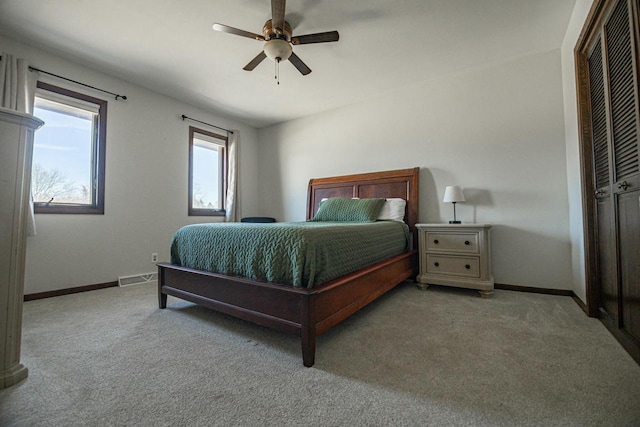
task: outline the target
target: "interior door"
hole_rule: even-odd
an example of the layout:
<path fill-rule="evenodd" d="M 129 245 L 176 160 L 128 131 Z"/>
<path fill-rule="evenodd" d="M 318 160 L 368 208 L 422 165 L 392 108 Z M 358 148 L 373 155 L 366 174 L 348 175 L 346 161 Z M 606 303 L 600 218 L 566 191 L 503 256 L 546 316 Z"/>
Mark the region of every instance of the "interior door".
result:
<path fill-rule="evenodd" d="M 618 297 L 619 305 L 618 327 L 640 343 L 640 278 L 638 274 L 640 262 L 640 170 L 638 154 L 639 117 L 638 110 L 638 88 L 637 63 L 634 32 L 634 18 L 630 1 L 620 0 L 613 10 L 610 18 L 605 26 L 606 54 L 611 111 L 610 125 L 612 162 L 610 169 L 617 230 Z"/>
<path fill-rule="evenodd" d="M 611 165 L 610 136 L 608 132 L 610 107 L 605 96 L 605 80 L 603 43 L 602 34 L 594 40 L 588 60 L 591 110 L 594 182 L 596 189 L 594 193 L 595 201 L 595 224 L 597 243 L 597 270 L 599 285 L 599 309 L 602 315 L 607 316 L 611 322 L 618 323 L 618 293 L 616 279 L 616 262 L 614 206 L 612 189 L 610 177 L 611 173 Z"/>
<path fill-rule="evenodd" d="M 588 87 L 588 132 L 591 150 L 590 157 L 592 177 L 586 182 L 591 186 L 590 197 L 591 208 L 587 207 L 585 211 L 594 213 L 587 237 L 594 250 L 588 262 L 596 265 L 590 270 L 595 276 L 588 289 L 596 294 L 589 302 L 598 304 L 597 311 L 603 322 L 640 364 L 640 171 L 638 137 L 640 133 L 640 108 L 638 92 L 638 45 L 640 37 L 638 26 L 638 11 L 640 0 L 603 0 L 598 2 L 601 20 L 597 18 L 583 50 L 585 72 L 580 83 Z"/>

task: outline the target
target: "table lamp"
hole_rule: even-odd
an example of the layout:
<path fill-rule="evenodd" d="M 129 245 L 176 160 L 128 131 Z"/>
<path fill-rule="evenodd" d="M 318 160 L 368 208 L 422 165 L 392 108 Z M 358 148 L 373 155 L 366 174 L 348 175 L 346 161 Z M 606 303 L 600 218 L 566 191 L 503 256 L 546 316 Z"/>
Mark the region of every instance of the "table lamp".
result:
<path fill-rule="evenodd" d="M 443 202 L 449 202 L 453 203 L 454 218 L 453 221 L 449 221 L 450 224 L 460 224 L 461 221 L 456 220 L 456 212 L 455 207 L 457 202 L 464 202 L 465 200 L 464 194 L 462 188 L 459 186 L 446 186 Z"/>

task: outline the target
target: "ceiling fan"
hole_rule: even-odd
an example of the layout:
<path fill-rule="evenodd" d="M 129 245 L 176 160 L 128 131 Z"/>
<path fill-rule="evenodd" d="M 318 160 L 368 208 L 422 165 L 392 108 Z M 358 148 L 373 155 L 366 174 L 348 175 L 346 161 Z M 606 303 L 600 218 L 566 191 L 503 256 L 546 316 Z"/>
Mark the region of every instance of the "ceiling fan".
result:
<path fill-rule="evenodd" d="M 277 78 L 277 67 L 280 62 L 288 59 L 299 71 L 303 75 L 309 74 L 312 70 L 293 52 L 292 45 L 299 45 L 317 43 L 334 42 L 339 40 L 339 35 L 337 31 L 309 34 L 297 36 L 292 36 L 292 27 L 285 19 L 285 8 L 286 0 L 271 0 L 272 19 L 266 21 L 262 30 L 263 35 L 242 30 L 219 23 L 213 23 L 213 30 L 224 32 L 266 42 L 262 51 L 242 69 L 250 72 L 267 57 L 276 62 L 276 80 Z"/>

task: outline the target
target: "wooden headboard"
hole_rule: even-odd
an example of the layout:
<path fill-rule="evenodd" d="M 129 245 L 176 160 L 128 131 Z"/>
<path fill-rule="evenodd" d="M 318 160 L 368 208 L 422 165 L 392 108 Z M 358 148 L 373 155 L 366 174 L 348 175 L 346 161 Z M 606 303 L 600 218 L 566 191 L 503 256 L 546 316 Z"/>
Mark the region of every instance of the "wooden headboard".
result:
<path fill-rule="evenodd" d="M 324 178 L 311 179 L 308 186 L 306 219 L 311 219 L 318 209 L 320 202 L 323 198 L 336 197 L 384 198 L 404 198 L 407 202 L 405 216 L 405 220 L 413 235 L 413 241 L 414 249 L 417 245 L 417 233 L 415 225 L 418 221 L 419 168 L 367 173 Z"/>

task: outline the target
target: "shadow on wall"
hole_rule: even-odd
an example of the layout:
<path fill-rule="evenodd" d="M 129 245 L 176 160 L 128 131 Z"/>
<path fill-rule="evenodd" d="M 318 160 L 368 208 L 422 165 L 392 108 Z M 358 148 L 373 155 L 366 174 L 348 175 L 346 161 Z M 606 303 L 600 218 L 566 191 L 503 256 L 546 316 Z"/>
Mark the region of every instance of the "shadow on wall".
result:
<path fill-rule="evenodd" d="M 284 206 L 285 202 L 283 196 L 285 194 L 282 170 L 283 170 L 282 161 L 283 156 L 282 152 L 282 148 L 280 144 L 272 144 L 267 150 L 266 147 L 260 147 L 259 153 L 260 163 L 274 165 L 271 167 L 261 169 L 259 175 L 258 189 L 259 195 L 259 200 L 258 207 L 259 211 L 245 216 L 265 216 L 277 218 L 281 221 L 286 218 Z"/>
<path fill-rule="evenodd" d="M 418 199 L 419 197 L 419 204 L 418 221 L 424 223 L 429 222 L 429 218 L 438 218 L 438 210 L 437 191 L 434 178 L 431 170 L 424 167 L 420 167 L 419 192 Z"/>
<path fill-rule="evenodd" d="M 420 197 L 420 222 L 435 223 L 445 223 L 453 219 L 453 207 L 451 203 L 442 202 L 446 186 L 451 185 L 460 185 L 463 189 L 464 194 L 466 201 L 458 203 L 456 206 L 457 218 L 464 223 L 477 223 L 477 208 L 490 207 L 496 206 L 489 190 L 466 187 L 464 183 L 460 183 L 458 180 L 450 171 L 437 168 L 421 168 Z M 440 187 L 436 186 L 434 176 L 437 177 Z"/>
<path fill-rule="evenodd" d="M 494 224 L 491 230 L 491 236 L 492 270 L 496 283 L 510 285 L 569 290 L 572 283 L 571 256 L 571 241 L 547 234 L 534 233 L 530 231 L 508 226 Z"/>
<path fill-rule="evenodd" d="M 464 203 L 472 208 L 471 221 L 469 222 L 477 223 L 477 207 L 491 207 L 495 205 L 493 200 L 491 196 L 491 192 L 487 190 L 483 189 L 470 188 L 464 187 L 464 193 L 466 201 Z"/>

